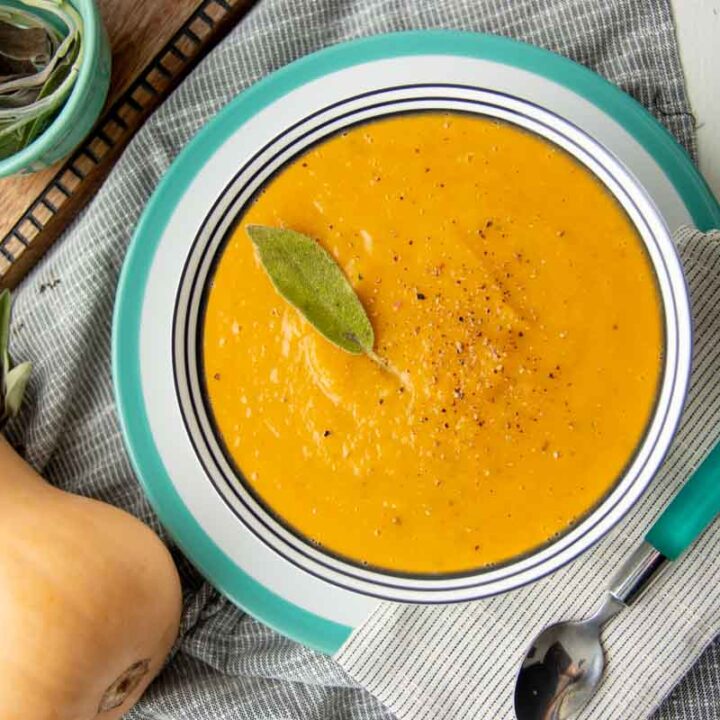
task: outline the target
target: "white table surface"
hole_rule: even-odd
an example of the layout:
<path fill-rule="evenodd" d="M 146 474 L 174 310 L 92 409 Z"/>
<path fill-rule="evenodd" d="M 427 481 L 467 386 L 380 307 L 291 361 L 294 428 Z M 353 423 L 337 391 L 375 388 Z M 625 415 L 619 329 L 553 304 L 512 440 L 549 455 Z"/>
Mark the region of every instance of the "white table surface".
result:
<path fill-rule="evenodd" d="M 720 0 L 671 0 L 676 23 L 681 59 L 685 73 L 690 100 L 697 121 L 700 169 L 717 197 L 720 198 Z"/>

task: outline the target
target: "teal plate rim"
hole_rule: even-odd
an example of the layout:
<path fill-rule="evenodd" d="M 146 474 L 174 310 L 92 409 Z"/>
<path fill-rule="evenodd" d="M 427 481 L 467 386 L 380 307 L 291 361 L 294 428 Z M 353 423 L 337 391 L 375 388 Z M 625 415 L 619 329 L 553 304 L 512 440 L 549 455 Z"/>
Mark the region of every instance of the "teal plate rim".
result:
<path fill-rule="evenodd" d="M 139 350 L 139 328 L 147 278 L 160 239 L 172 213 L 199 168 L 235 131 L 257 112 L 294 89 L 331 72 L 375 60 L 409 55 L 442 54 L 484 59 L 521 68 L 563 85 L 615 119 L 658 163 L 681 198 L 697 227 L 702 230 L 720 226 L 720 205 L 684 150 L 648 111 L 628 95 L 592 71 L 555 53 L 508 38 L 478 33 L 441 30 L 427 30 L 371 36 L 329 47 L 304 57 L 271 74 L 235 97 L 196 134 L 167 170 L 145 208 L 132 239 L 119 280 L 112 328 L 112 358 L 114 389 L 122 429 L 134 469 L 159 518 L 184 553 L 211 583 L 234 603 L 278 632 L 328 655 L 337 652 L 354 629 L 306 611 L 270 591 L 235 565 L 204 531 L 180 498 L 160 457 L 149 426 L 141 384 Z"/>

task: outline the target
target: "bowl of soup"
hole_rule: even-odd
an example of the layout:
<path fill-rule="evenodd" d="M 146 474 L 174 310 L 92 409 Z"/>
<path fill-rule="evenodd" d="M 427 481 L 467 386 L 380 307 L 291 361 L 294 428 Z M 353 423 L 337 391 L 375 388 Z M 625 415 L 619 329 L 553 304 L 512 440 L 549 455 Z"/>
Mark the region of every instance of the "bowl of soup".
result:
<path fill-rule="evenodd" d="M 686 304 L 684 284 L 663 283 L 656 264 L 663 262 L 662 244 L 651 246 L 653 231 L 668 245 L 665 232 L 629 177 L 604 177 L 556 139 L 506 119 L 467 111 L 431 109 L 395 112 L 344 124 L 296 151 L 259 183 L 234 216 L 196 289 L 199 308 L 195 337 L 198 404 L 208 423 L 208 447 L 236 494 L 239 485 L 260 516 L 281 529 L 277 540 L 303 544 L 321 562 L 346 567 L 368 582 L 398 578 L 414 591 L 419 584 L 462 580 L 534 559 L 608 505 L 620 487 L 632 485 L 662 431 L 663 406 L 672 398 L 671 387 L 684 388 L 668 338 L 683 329 L 668 327 L 668 299 Z M 391 374 L 362 355 L 351 355 L 331 343 L 278 294 L 255 252 L 246 227 L 256 225 L 294 229 L 315 239 L 337 261 L 367 311 L 375 331 L 378 352 L 397 370 Z"/>
<path fill-rule="evenodd" d="M 449 53 L 416 59 L 381 58 L 302 80 L 290 91 L 278 74 L 276 97 L 254 90 L 215 120 L 216 146 L 202 133 L 185 155 L 209 158 L 200 166 L 187 162 L 165 182 L 148 212 L 125 271 L 125 296 L 144 288 L 117 316 L 128 318 L 129 338 L 137 331 L 139 382 L 119 374 L 121 414 L 152 499 L 161 510 L 176 502 L 160 485 L 171 486 L 216 545 L 262 585 L 308 609 L 337 591 L 340 605 L 355 595 L 405 602 L 455 602 L 504 592 L 540 578 L 586 551 L 624 517 L 651 481 L 673 438 L 684 402 L 690 370 L 691 327 L 687 289 L 667 223 L 674 200 L 661 212 L 639 175 L 649 165 L 616 156 L 611 131 L 602 143 L 592 131 L 591 110 L 560 112 L 562 96 L 547 107 L 531 96 L 525 73 L 502 77 L 503 90 L 472 80 L 484 65 L 464 64 Z M 250 225 L 292 229 L 311 238 L 333 257 L 368 315 L 383 365 L 332 344 L 275 289 L 247 232 Z M 163 517 L 201 568 L 223 586 L 219 555 L 202 545 L 177 508 Z M 134 397 L 146 404 L 147 423 L 132 427 Z"/>

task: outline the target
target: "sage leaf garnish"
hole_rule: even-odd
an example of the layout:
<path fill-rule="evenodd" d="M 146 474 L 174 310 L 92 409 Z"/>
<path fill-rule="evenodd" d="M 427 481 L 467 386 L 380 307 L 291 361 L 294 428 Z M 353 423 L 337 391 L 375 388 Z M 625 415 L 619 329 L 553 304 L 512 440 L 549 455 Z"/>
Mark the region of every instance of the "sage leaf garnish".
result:
<path fill-rule="evenodd" d="M 293 306 L 328 340 L 345 351 L 354 354 L 364 354 L 387 369 L 387 362 L 374 352 L 375 337 L 372 325 L 363 306 L 342 270 L 333 257 L 313 238 L 290 229 L 248 225 L 246 230 L 256 249 L 260 262 L 278 293 Z"/>
<path fill-rule="evenodd" d="M 32 368 L 31 363 L 27 362 L 12 366 L 8 348 L 10 331 L 11 303 L 10 293 L 7 290 L 0 292 L 0 431 L 7 422 L 19 412 Z"/>

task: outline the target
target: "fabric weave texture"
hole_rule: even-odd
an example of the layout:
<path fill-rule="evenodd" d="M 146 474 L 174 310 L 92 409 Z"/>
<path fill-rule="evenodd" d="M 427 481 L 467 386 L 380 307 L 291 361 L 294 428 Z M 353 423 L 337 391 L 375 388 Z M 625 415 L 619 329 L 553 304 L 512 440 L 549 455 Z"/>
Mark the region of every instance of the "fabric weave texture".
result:
<path fill-rule="evenodd" d="M 171 545 L 183 577 L 185 606 L 181 637 L 169 664 L 128 718 L 132 720 L 390 720 L 395 717 L 505 720 L 507 703 L 496 695 L 488 705 L 415 707 L 391 698 L 377 678 L 388 665 L 388 654 L 376 645 L 379 626 L 398 621 L 386 607 L 340 656 L 346 667 L 279 636 L 234 607 L 198 575 L 163 532 L 137 482 L 124 447 L 114 403 L 111 378 L 110 339 L 114 295 L 125 251 L 144 205 L 172 160 L 200 127 L 237 93 L 272 71 L 309 52 L 351 38 L 387 31 L 439 27 L 499 33 L 546 47 L 591 67 L 631 94 L 655 114 L 695 158 L 695 136 L 667 0 L 432 0 L 262 0 L 153 115 L 130 145 L 95 198 L 16 293 L 12 346 L 15 357 L 33 361 L 35 369 L 24 411 L 8 430 L 10 439 L 51 483 L 70 491 L 95 497 L 122 507 L 148 522 Z M 705 720 L 720 717 L 720 646 L 715 643 L 655 715 L 658 720 Z M 720 287 L 708 283 L 720 268 L 719 238 L 685 234 L 682 248 L 690 271 L 699 275 L 695 289 L 707 323 L 697 351 L 712 354 L 720 339 L 720 319 L 716 308 Z M 699 402 L 676 446 L 668 473 L 679 479 L 715 438 L 708 431 L 720 408 L 710 371 L 695 381 L 695 397 L 709 393 L 708 405 Z M 717 589 L 706 572 L 703 592 L 716 594 L 712 614 L 672 617 L 681 647 L 678 652 L 688 666 L 718 626 Z M 609 710 L 599 708 L 588 718 L 631 720 L 647 716 L 622 703 L 634 680 L 629 675 Z M 669 675 L 660 667 L 647 689 L 657 705 L 669 688 Z M 703 555 L 720 557 L 718 532 L 703 541 Z M 637 626 L 664 618 L 661 596 Z M 456 684 L 459 669 L 448 667 L 443 683 Z M 391 708 L 385 707 L 359 684 L 363 683 L 381 695 Z M 575 607 L 585 610 L 589 600 L 583 595 Z M 375 647 L 378 655 L 363 658 L 363 651 Z M 682 575 L 667 592 L 677 592 Z M 648 521 L 655 505 L 642 516 Z"/>

